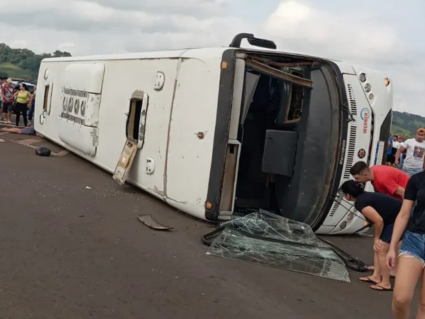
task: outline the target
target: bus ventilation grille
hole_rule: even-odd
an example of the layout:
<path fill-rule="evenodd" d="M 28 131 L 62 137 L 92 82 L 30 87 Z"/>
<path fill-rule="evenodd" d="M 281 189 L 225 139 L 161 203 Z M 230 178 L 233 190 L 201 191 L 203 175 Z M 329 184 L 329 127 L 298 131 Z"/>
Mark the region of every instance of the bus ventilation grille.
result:
<path fill-rule="evenodd" d="M 354 125 L 350 127 L 350 131 L 349 146 L 347 154 L 346 163 L 344 173 L 344 179 L 346 180 L 350 178 L 350 170 L 353 165 L 355 152 L 355 148 L 357 131 L 357 126 Z"/>
<path fill-rule="evenodd" d="M 351 84 L 347 84 L 348 91 L 350 103 L 350 110 L 352 115 L 357 115 L 357 107 L 356 100 L 355 98 L 353 89 Z"/>
<path fill-rule="evenodd" d="M 337 210 L 339 206 L 341 201 L 341 196 L 342 198 L 343 194 L 341 190 L 339 190 L 337 194 L 331 211 L 329 215 L 331 217 L 333 217 Z"/>
<path fill-rule="evenodd" d="M 344 175 L 343 176 L 343 181 L 348 180 L 350 177 L 350 170 L 353 165 L 354 160 L 355 150 L 357 131 L 357 126 L 353 125 L 350 128 L 349 142 L 348 145 L 349 145 L 345 163 Z M 339 202 L 340 201 L 336 200 L 333 205 L 332 209 L 329 215 L 332 218 L 339 206 Z M 343 194 L 339 191 L 336 196 L 337 196 L 337 198 Z"/>

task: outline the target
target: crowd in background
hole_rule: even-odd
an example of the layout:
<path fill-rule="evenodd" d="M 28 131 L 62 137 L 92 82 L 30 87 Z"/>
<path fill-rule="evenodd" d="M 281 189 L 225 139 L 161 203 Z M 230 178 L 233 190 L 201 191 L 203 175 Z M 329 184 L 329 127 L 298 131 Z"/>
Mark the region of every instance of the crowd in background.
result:
<path fill-rule="evenodd" d="M 34 92 L 32 95 L 28 90 L 27 85 L 23 83 L 14 84 L 11 78 L 0 78 L 0 122 L 10 125 L 12 124 L 11 117 L 13 113 L 16 114 L 15 125 L 19 127 L 21 115 L 22 115 L 24 126 L 32 126 L 35 104 L 36 92 L 34 87 Z"/>
<path fill-rule="evenodd" d="M 388 143 L 387 156 L 387 165 L 394 166 L 402 170 L 410 176 L 416 173 L 421 172 L 424 168 L 423 157 L 424 159 L 425 144 L 424 140 L 425 132 L 425 128 L 419 128 L 416 133 L 415 138 L 408 139 L 404 141 L 402 136 L 395 135 L 391 138 L 390 136 Z"/>

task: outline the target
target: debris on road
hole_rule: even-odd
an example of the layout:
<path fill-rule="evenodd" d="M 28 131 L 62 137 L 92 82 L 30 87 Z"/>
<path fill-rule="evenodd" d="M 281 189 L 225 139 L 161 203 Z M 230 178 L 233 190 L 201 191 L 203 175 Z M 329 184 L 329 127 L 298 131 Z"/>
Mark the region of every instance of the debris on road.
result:
<path fill-rule="evenodd" d="M 90 188 L 92 187 L 86 186 L 86 189 L 90 189 L 89 190 L 93 188 Z"/>
<path fill-rule="evenodd" d="M 152 216 L 149 214 L 145 215 L 139 215 L 137 219 L 150 228 L 156 230 L 166 230 L 166 231 L 174 229 L 171 227 L 165 226 L 160 224 L 154 220 Z"/>
<path fill-rule="evenodd" d="M 4 139 L 0 139 L 0 143 L 5 143 L 5 140 Z"/>
<path fill-rule="evenodd" d="M 43 147 L 37 147 L 35 150 L 35 151 L 38 156 L 42 156 L 49 157 L 51 154 L 51 150 L 49 148 Z"/>
<path fill-rule="evenodd" d="M 350 282 L 349 274 L 343 261 L 334 251 L 331 246 L 317 238 L 310 226 L 306 224 L 287 219 L 263 210 L 241 217 L 237 217 L 227 222 L 222 223 L 218 229 L 206 235 L 202 239 L 203 243 L 210 246 L 206 254 L 225 258 L 254 263 L 281 269 L 304 273 L 341 281 Z"/>

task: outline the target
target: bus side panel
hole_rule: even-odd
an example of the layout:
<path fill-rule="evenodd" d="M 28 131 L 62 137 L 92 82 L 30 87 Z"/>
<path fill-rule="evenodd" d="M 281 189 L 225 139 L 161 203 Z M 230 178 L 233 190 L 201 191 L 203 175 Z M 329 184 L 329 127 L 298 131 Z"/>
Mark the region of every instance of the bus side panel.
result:
<path fill-rule="evenodd" d="M 163 197 L 164 185 L 164 177 L 166 162 L 167 135 L 171 109 L 174 84 L 177 74 L 178 59 L 159 59 L 157 60 L 133 60 L 108 62 L 104 84 L 101 109 L 99 136 L 99 145 L 98 156 L 107 165 L 109 172 L 114 170 L 120 157 L 123 146 L 127 138 L 125 134 L 126 130 L 127 114 L 129 110 L 129 100 L 135 90 L 141 90 L 149 95 L 149 101 L 146 119 L 145 135 L 143 148 L 138 152 L 128 176 L 128 181 L 161 198 Z M 158 72 L 163 72 L 165 76 L 164 86 L 159 92 L 154 89 L 155 79 Z M 146 167 L 148 157 L 154 161 L 154 174 L 147 174 Z"/>
<path fill-rule="evenodd" d="M 36 130 L 58 144 L 110 172 L 114 171 L 126 139 L 126 123 L 130 97 L 135 90 L 141 90 L 146 92 L 150 98 L 145 135 L 145 142 L 143 148 L 137 156 L 129 175 L 129 182 L 136 185 L 158 197 L 163 199 L 166 150 L 168 137 L 168 126 L 173 95 L 174 85 L 177 73 L 178 59 L 158 59 L 154 60 L 137 60 L 105 61 L 105 74 L 102 92 L 99 119 L 99 138 L 97 150 L 95 157 L 90 157 L 60 140 L 58 134 L 59 116 L 62 109 L 62 93 L 64 69 L 74 62 L 53 62 L 41 64 L 39 80 L 43 84 L 43 74 L 45 69 L 49 69 L 49 81 L 54 80 L 55 91 L 53 95 L 51 115 L 46 115 L 46 119 L 43 125 L 37 123 L 37 117 L 42 113 L 43 103 L 43 96 L 38 96 L 36 107 Z M 163 88 L 159 92 L 154 89 L 156 75 L 158 71 L 164 72 L 166 81 Z M 155 162 L 155 169 L 154 174 L 146 174 L 145 166 L 147 157 L 153 158 Z"/>
<path fill-rule="evenodd" d="M 220 59 L 208 60 L 189 59 L 183 61 L 180 66 L 172 112 L 166 176 L 167 183 L 166 188 L 167 201 L 174 206 L 191 214 L 198 218 L 205 219 L 205 204 L 208 188 L 216 121 L 218 91 L 220 76 Z"/>

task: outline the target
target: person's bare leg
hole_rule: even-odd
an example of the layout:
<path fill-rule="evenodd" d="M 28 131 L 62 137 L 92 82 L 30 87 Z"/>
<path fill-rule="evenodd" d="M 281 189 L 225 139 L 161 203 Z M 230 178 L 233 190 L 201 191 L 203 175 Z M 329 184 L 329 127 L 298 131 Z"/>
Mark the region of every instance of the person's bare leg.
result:
<path fill-rule="evenodd" d="M 11 112 L 7 112 L 6 115 L 6 122 L 9 124 L 11 124 Z"/>
<path fill-rule="evenodd" d="M 422 262 L 418 259 L 407 255 L 403 255 L 398 258 L 398 267 L 397 276 L 395 282 L 392 304 L 393 313 L 395 319 L 409 319 L 411 302 L 414 295 L 415 288 L 417 283 L 420 276 L 423 271 L 423 267 Z"/>
<path fill-rule="evenodd" d="M 367 277 L 360 277 L 359 279 L 362 281 L 367 282 L 371 282 L 380 283 L 381 281 L 381 272 L 379 262 L 378 254 L 375 251 L 374 253 L 374 266 L 373 273 L 371 276 Z"/>
<path fill-rule="evenodd" d="M 0 132 L 5 132 L 17 134 L 20 134 L 21 132 L 19 128 L 2 128 L 1 130 L 0 128 Z"/>
<path fill-rule="evenodd" d="M 377 253 L 379 266 L 380 269 L 381 281 L 378 285 L 373 285 L 369 288 L 376 290 L 392 289 L 391 288 L 390 275 L 390 271 L 386 266 L 386 256 L 389 250 L 389 244 L 382 241 L 380 241 L 381 250 Z"/>
<path fill-rule="evenodd" d="M 417 315 L 416 318 L 417 319 L 425 319 L 425 272 L 421 283 L 419 302 Z"/>

